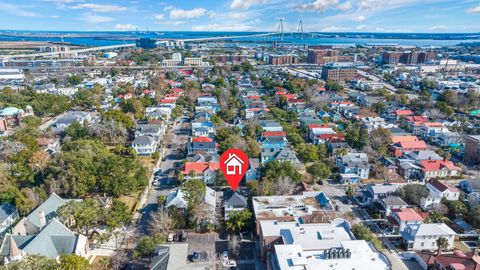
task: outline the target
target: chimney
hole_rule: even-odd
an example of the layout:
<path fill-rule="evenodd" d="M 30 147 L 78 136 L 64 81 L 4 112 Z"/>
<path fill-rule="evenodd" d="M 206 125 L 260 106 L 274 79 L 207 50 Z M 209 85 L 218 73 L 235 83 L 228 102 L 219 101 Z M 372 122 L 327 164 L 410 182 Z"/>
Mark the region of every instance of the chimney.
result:
<path fill-rule="evenodd" d="M 477 257 L 479 254 L 479 250 L 480 249 L 476 248 L 475 247 L 473 257 Z"/>
<path fill-rule="evenodd" d="M 39 217 L 40 225 L 43 229 L 44 226 L 46 226 L 46 219 L 44 211 L 39 211 Z"/>

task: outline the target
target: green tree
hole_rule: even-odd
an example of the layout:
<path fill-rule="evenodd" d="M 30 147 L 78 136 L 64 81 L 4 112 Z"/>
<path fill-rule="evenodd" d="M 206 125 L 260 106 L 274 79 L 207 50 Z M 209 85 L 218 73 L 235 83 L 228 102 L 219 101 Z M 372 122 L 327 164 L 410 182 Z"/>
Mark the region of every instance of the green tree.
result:
<path fill-rule="evenodd" d="M 300 158 L 305 162 L 311 162 L 318 161 L 320 157 L 319 155 L 318 148 L 317 146 L 310 144 L 302 144 L 295 147 L 297 148 L 297 152 Z"/>
<path fill-rule="evenodd" d="M 448 91 L 444 91 L 440 96 L 439 100 L 445 102 L 449 105 L 452 106 L 456 106 L 458 103 L 458 97 L 456 91 L 450 90 L 446 90 Z"/>
<path fill-rule="evenodd" d="M 105 225 L 106 223 L 108 229 L 111 230 L 122 227 L 123 226 L 127 226 L 129 222 L 130 222 L 132 218 L 132 214 L 127 205 L 121 201 L 117 199 L 113 199 L 112 204 L 112 206 L 106 214 L 105 217 Z"/>
<path fill-rule="evenodd" d="M 88 261 L 88 260 L 83 257 L 73 254 L 61 254 L 59 260 L 59 268 L 62 270 L 83 270 L 90 269 L 90 265 Z"/>
<path fill-rule="evenodd" d="M 444 216 L 440 213 L 437 211 L 431 211 L 428 216 L 425 220 L 425 223 L 439 223 L 443 222 Z"/>
<path fill-rule="evenodd" d="M 375 112 L 379 114 L 380 114 L 386 111 L 387 108 L 385 103 L 383 102 L 378 102 L 373 105 L 373 107 Z"/>
<path fill-rule="evenodd" d="M 422 198 L 426 198 L 429 194 L 429 190 L 423 185 L 417 184 L 408 184 L 403 186 L 397 190 L 397 195 L 409 204 L 415 204 L 419 205 Z"/>
<path fill-rule="evenodd" d="M 326 90 L 336 92 L 340 92 L 344 90 L 344 87 L 338 83 L 334 81 L 328 80 L 327 80 L 325 84 L 325 86 Z"/>
<path fill-rule="evenodd" d="M 135 124 L 134 121 L 131 116 L 130 116 L 119 110 L 110 110 L 104 113 L 104 118 L 107 120 L 115 120 L 115 121 L 123 124 L 127 129 L 131 129 L 133 128 Z"/>
<path fill-rule="evenodd" d="M 103 220 L 105 216 L 104 210 L 96 199 L 89 198 L 81 201 L 70 201 L 58 209 L 58 214 L 61 219 L 72 223 L 74 228 L 75 228 L 76 232 L 89 236 L 93 229 L 97 227 Z"/>
<path fill-rule="evenodd" d="M 135 247 L 134 254 L 141 257 L 148 257 L 152 256 L 155 250 L 157 244 L 154 239 L 155 238 L 149 237 L 143 237 L 137 242 L 137 246 Z"/>
<path fill-rule="evenodd" d="M 82 79 L 79 74 L 72 74 L 72 75 L 68 77 L 68 83 L 72 85 L 77 85 L 81 83 L 82 81 Z"/>
<path fill-rule="evenodd" d="M 354 196 L 355 192 L 355 188 L 351 185 L 350 185 L 347 187 L 346 194 L 349 198 L 350 196 L 350 198 Z"/>
<path fill-rule="evenodd" d="M 188 203 L 189 209 L 192 209 L 199 205 L 202 201 L 205 195 L 206 190 L 206 186 L 204 182 L 201 180 L 194 179 L 188 181 L 184 184 L 183 191 L 185 192 L 187 201 Z"/>
<path fill-rule="evenodd" d="M 448 240 L 444 237 L 440 237 L 436 240 L 436 244 L 438 249 L 437 254 L 440 254 L 442 250 L 446 249 L 447 247 L 448 249 L 449 244 Z"/>
<path fill-rule="evenodd" d="M 382 249 L 381 245 L 381 241 L 375 236 L 371 230 L 366 227 L 361 223 L 356 224 L 352 225 L 352 232 L 357 240 L 363 240 L 371 242 L 375 247 L 378 251 Z"/>
<path fill-rule="evenodd" d="M 65 135 L 72 139 L 73 140 L 86 139 L 91 138 L 90 132 L 89 131 L 87 127 L 83 124 L 76 121 L 71 124 L 65 129 Z"/>
<path fill-rule="evenodd" d="M 330 166 L 324 162 L 317 162 L 307 167 L 307 172 L 309 173 L 315 178 L 319 180 L 325 179 L 326 178 L 332 174 L 332 170 Z"/>
<path fill-rule="evenodd" d="M 48 258 L 44 256 L 34 255 L 27 255 L 21 260 L 13 261 L 6 265 L 0 266 L 0 270 L 28 270 L 32 269 L 51 270 L 59 270 L 64 268 L 59 268 L 59 265 L 56 260 Z"/>
<path fill-rule="evenodd" d="M 252 222 L 252 213 L 247 209 L 243 209 L 243 210 L 229 214 L 229 217 L 227 221 L 226 219 L 226 227 L 229 231 L 237 233 L 247 228 Z"/>
<path fill-rule="evenodd" d="M 263 175 L 262 180 L 264 180 L 268 179 L 273 181 L 274 180 L 278 179 L 283 176 L 287 176 L 295 182 L 299 182 L 301 179 L 301 175 L 295 167 L 289 162 L 271 161 L 266 164 L 263 168 L 262 177 Z"/>

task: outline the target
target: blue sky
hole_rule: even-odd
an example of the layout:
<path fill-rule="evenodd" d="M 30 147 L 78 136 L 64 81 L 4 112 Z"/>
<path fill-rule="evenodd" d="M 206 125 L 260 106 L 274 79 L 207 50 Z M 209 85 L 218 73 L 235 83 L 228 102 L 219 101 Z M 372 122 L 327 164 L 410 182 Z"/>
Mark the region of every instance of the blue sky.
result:
<path fill-rule="evenodd" d="M 285 31 L 296 31 L 299 19 L 303 21 L 304 31 L 324 31 L 328 32 L 345 31 L 380 32 L 480 32 L 480 0 L 347 0 L 212 0 L 196 1 L 174 0 L 170 1 L 146 0 L 27 0 L 14 1 L 0 0 L 0 29 L 27 30 L 123 30 L 148 29 L 152 31 L 174 31 L 178 30 L 195 31 L 271 31 L 277 28 L 279 18 L 284 20 Z"/>

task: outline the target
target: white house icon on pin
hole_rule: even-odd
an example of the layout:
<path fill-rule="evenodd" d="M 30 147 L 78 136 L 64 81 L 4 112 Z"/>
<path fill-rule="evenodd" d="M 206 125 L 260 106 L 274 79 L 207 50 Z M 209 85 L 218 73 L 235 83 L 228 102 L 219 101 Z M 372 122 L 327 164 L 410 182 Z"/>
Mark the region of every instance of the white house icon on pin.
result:
<path fill-rule="evenodd" d="M 242 167 L 244 163 L 245 162 L 241 159 L 235 154 L 229 154 L 229 156 L 227 160 L 226 159 L 224 163 L 226 166 L 226 174 L 228 175 L 232 175 L 241 174 L 242 170 Z"/>

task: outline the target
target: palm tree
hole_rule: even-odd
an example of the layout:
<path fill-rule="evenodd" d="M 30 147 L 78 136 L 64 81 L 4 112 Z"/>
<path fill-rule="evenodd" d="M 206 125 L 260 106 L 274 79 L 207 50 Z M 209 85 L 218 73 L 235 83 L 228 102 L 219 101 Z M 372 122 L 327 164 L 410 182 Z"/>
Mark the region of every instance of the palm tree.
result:
<path fill-rule="evenodd" d="M 444 249 L 448 248 L 449 244 L 448 240 L 446 238 L 442 237 L 441 237 L 437 239 L 436 242 L 438 248 L 437 253 L 437 255 L 441 255 L 440 254 L 442 250 L 443 249 Z"/>

